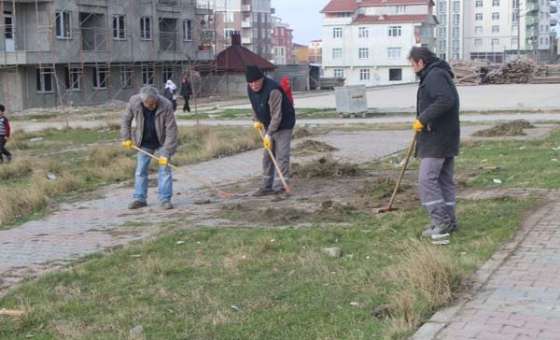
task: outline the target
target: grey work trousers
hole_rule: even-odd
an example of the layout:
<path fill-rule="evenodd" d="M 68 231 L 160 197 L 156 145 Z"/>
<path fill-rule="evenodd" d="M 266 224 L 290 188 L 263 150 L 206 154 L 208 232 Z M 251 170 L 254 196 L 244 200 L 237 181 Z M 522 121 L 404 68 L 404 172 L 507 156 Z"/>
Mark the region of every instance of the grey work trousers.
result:
<path fill-rule="evenodd" d="M 272 148 L 271 150 L 277 161 L 280 169 L 287 182 L 289 177 L 291 147 L 292 129 L 284 129 L 273 133 L 271 137 L 272 141 Z M 263 158 L 263 188 L 278 191 L 282 190 L 283 186 L 279 176 L 277 174 L 273 163 L 266 149 Z"/>
<path fill-rule="evenodd" d="M 433 226 L 445 226 L 456 223 L 455 209 L 456 203 L 456 197 L 455 184 L 453 179 L 454 169 L 454 157 L 447 158 L 421 158 L 419 177 L 419 194 L 422 204 L 428 212 Z"/>

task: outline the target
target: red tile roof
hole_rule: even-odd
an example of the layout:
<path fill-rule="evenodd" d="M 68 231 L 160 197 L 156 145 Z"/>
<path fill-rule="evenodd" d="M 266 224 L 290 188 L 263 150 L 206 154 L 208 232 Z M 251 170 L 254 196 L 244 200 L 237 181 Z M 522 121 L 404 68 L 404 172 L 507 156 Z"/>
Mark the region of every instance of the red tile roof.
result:
<path fill-rule="evenodd" d="M 216 60 L 216 64 L 218 72 L 245 72 L 246 66 L 249 65 L 255 65 L 264 71 L 271 71 L 276 68 L 273 64 L 246 48 L 242 46 L 234 44 L 217 55 Z"/>
<path fill-rule="evenodd" d="M 373 7 L 393 5 L 420 5 L 433 4 L 433 0 L 363 0 L 359 2 L 355 0 L 331 0 L 322 10 L 323 13 L 348 12 L 353 12 L 357 9 L 361 7 Z"/>
<path fill-rule="evenodd" d="M 369 24 L 392 23 L 420 23 L 429 21 L 434 16 L 428 15 L 385 15 L 373 16 L 359 15 L 354 19 L 353 23 L 360 24 Z"/>

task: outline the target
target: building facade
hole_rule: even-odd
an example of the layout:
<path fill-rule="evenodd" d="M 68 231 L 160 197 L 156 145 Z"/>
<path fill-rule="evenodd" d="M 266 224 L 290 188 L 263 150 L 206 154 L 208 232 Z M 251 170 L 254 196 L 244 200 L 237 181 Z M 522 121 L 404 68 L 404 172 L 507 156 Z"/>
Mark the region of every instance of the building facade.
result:
<path fill-rule="evenodd" d="M 310 42 L 309 49 L 309 63 L 314 64 L 322 64 L 322 40 L 314 40 Z"/>
<path fill-rule="evenodd" d="M 435 43 L 434 28 L 437 22 L 432 13 L 434 3 L 430 0 L 363 0 L 359 1 L 331 0 L 323 10 L 322 51 L 322 70 L 325 77 L 345 78 L 345 85 L 361 85 L 372 86 L 415 82 L 416 76 L 408 60 L 408 53 L 413 46 L 426 46 L 433 49 Z"/>
<path fill-rule="evenodd" d="M 199 4 L 198 7 L 207 8 L 213 12 L 213 20 L 212 25 L 215 36 L 214 37 L 213 49 L 216 54 L 231 46 L 231 37 L 234 32 L 240 32 L 242 45 L 257 54 L 269 60 L 272 58 L 272 15 L 271 0 L 197 0 Z"/>
<path fill-rule="evenodd" d="M 293 40 L 293 31 L 288 24 L 282 22 L 281 18 L 272 16 L 272 57 L 271 61 L 275 64 L 280 65 L 293 64 L 294 62 L 293 49 L 294 51 Z"/>
<path fill-rule="evenodd" d="M 451 1 L 443 0 L 436 0 L 436 5 L 435 7 L 438 23 L 436 30 L 436 38 L 437 42 L 435 48 L 435 52 L 441 59 L 448 60 L 459 60 L 463 58 L 464 48 L 464 14 L 465 2 L 469 2 L 464 0 L 455 0 Z"/>
<path fill-rule="evenodd" d="M 5 31 L 0 40 L 0 100 L 13 111 L 34 107 L 46 107 L 60 105 L 88 105 L 104 103 L 112 99 L 126 100 L 143 85 L 152 85 L 162 89 L 167 78 L 178 82 L 191 61 L 212 58 L 208 52 L 200 48 L 200 34 L 196 7 L 192 1 L 186 0 L 167 1 L 159 0 L 122 0 L 114 1 L 100 0 L 84 1 L 55 0 L 32 2 L 1 2 Z"/>

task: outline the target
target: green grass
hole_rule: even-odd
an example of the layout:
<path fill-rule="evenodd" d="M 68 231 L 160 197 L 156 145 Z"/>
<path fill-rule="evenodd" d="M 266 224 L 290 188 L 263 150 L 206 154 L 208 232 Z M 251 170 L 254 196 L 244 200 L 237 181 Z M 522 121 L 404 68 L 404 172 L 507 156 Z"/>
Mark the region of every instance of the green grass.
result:
<path fill-rule="evenodd" d="M 178 119 L 190 120 L 205 119 L 246 119 L 252 117 L 252 109 L 225 109 L 221 110 L 202 111 L 197 114 L 185 114 L 177 115 Z M 332 108 L 323 109 L 313 108 L 296 108 L 296 114 L 298 118 L 337 118 L 336 110 Z"/>
<path fill-rule="evenodd" d="M 405 278 L 394 278 L 390 273 L 399 271 L 408 260 L 408 251 L 421 248 L 415 240 L 427 218 L 420 209 L 406 213 L 388 214 L 378 218 L 351 217 L 351 227 L 336 226 L 299 229 L 203 229 L 179 232 L 105 256 L 96 256 L 61 273 L 49 274 L 38 281 L 25 284 L 0 301 L 1 307 L 26 309 L 30 312 L 22 319 L 0 319 L 0 339 L 16 340 L 32 335 L 34 339 L 124 339 L 132 327 L 142 324 L 147 339 L 369 339 L 383 337 L 402 338 L 438 307 L 423 300 L 419 286 Z M 427 245 L 440 259 L 453 261 L 453 279 L 461 278 L 470 273 L 493 253 L 498 245 L 510 238 L 519 225 L 523 214 L 534 203 L 508 199 L 480 202 L 461 202 L 459 214 L 463 225 L 448 248 L 437 248 Z M 394 328 L 402 310 L 399 298 L 403 292 L 416 293 L 412 307 L 418 318 L 411 326 Z M 392 306 L 393 319 L 376 319 L 370 314 L 374 308 L 385 304 Z M 321 248 L 332 246 L 342 247 L 343 258 L 331 258 L 322 254 Z M 455 279 L 453 290 L 459 288 Z"/>
<path fill-rule="evenodd" d="M 509 140 L 476 142 L 467 143 L 462 149 L 457 165 L 458 169 L 465 173 L 471 173 L 474 175 L 467 182 L 468 186 L 485 188 L 492 187 L 505 187 L 556 188 L 560 187 L 560 176 L 558 176 L 558 170 L 560 166 L 560 130 L 555 130 L 545 140 L 521 141 L 513 141 Z M 501 180 L 502 184 L 494 184 L 494 179 Z"/>

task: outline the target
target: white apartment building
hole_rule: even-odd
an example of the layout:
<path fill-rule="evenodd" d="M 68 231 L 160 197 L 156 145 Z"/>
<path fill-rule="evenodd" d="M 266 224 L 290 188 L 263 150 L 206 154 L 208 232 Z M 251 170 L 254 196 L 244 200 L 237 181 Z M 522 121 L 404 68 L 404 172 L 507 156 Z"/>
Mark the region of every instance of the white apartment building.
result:
<path fill-rule="evenodd" d="M 468 0 L 436 0 L 436 5 L 435 9 L 437 17 L 438 23 L 436 30 L 436 53 L 441 59 L 448 60 L 459 60 L 463 58 L 464 48 L 464 31 L 463 27 L 464 21 L 464 14 L 465 2 L 471 2 Z"/>
<path fill-rule="evenodd" d="M 372 86 L 415 82 L 416 76 L 410 65 L 407 57 L 410 50 L 413 46 L 426 46 L 433 49 L 435 40 L 433 34 L 437 21 L 432 14 L 433 4 L 432 0 L 331 0 L 323 10 L 322 49 L 322 70 L 325 77 L 340 77 L 345 78 L 345 85 L 361 85 Z"/>

